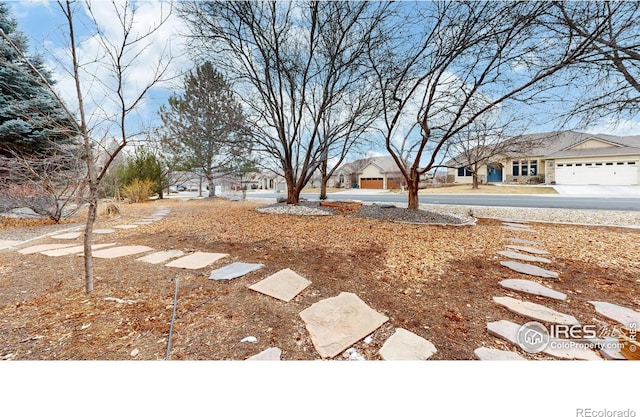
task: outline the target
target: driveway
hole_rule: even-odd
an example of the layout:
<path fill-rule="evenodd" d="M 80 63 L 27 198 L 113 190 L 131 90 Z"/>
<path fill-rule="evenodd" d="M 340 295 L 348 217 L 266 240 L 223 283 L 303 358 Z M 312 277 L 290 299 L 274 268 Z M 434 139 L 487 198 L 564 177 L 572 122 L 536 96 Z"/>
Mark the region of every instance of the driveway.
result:
<path fill-rule="evenodd" d="M 629 186 L 601 185 L 553 185 L 553 187 L 559 194 L 564 195 L 600 196 L 610 196 L 633 197 L 640 197 L 640 186 L 628 185 Z"/>

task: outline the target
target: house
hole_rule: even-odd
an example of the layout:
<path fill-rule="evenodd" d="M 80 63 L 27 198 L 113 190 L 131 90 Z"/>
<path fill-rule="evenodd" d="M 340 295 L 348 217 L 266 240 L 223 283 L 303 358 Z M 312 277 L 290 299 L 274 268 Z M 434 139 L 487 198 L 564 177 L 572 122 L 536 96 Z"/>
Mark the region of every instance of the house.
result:
<path fill-rule="evenodd" d="M 356 160 L 345 164 L 337 170 L 332 177 L 328 186 L 336 188 L 390 189 L 400 189 L 405 183 L 403 176 L 392 157 L 388 156 L 381 156 Z"/>
<path fill-rule="evenodd" d="M 505 152 L 492 158 L 479 168 L 478 176 L 481 183 L 513 183 L 526 184 L 539 183 L 565 185 L 640 185 L 640 136 L 617 136 L 602 134 L 594 134 L 569 131 L 522 135 L 508 140 L 530 142 L 531 146 L 527 147 L 526 152 Z M 472 171 L 452 158 L 452 165 L 447 170 L 447 183 L 472 183 Z"/>

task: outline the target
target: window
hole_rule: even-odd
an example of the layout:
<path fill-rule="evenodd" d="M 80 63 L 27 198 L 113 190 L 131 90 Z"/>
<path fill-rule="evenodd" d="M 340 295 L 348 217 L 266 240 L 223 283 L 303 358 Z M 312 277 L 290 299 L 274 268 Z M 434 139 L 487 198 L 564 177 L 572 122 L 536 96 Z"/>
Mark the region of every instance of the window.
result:
<path fill-rule="evenodd" d="M 637 163 L 633 161 L 632 162 L 628 162 L 628 165 L 634 165 Z"/>
<path fill-rule="evenodd" d="M 559 164 L 556 166 L 561 167 L 565 166 L 563 165 L 565 164 Z"/>
<path fill-rule="evenodd" d="M 573 166 L 573 164 L 566 164 L 567 167 L 569 167 Z"/>
<path fill-rule="evenodd" d="M 602 163 L 595 163 L 596 166 L 602 166 Z"/>
<path fill-rule="evenodd" d="M 529 174 L 528 165 L 528 161 L 522 161 L 521 164 L 521 175 L 524 176 L 528 176 Z"/>
<path fill-rule="evenodd" d="M 466 167 L 462 167 L 458 168 L 458 174 L 456 174 L 460 177 L 468 177 L 473 175 L 471 170 L 470 170 Z"/>
<path fill-rule="evenodd" d="M 582 166 L 582 163 L 576 163 L 575 166 Z"/>
<path fill-rule="evenodd" d="M 530 176 L 534 176 L 537 175 L 537 160 L 533 160 L 535 161 L 530 161 L 529 168 L 529 174 Z"/>
<path fill-rule="evenodd" d="M 514 176 L 518 176 L 520 175 L 519 166 L 519 161 L 512 161 L 512 175 Z"/>
<path fill-rule="evenodd" d="M 624 162 L 617 162 L 617 165 L 624 165 Z"/>
<path fill-rule="evenodd" d="M 614 164 L 611 162 L 607 162 L 606 164 L 607 166 L 611 166 Z"/>
<path fill-rule="evenodd" d="M 585 163 L 585 166 L 592 166 L 592 163 Z"/>
<path fill-rule="evenodd" d="M 344 184 L 344 176 L 345 175 L 341 174 L 339 176 L 339 184 Z"/>

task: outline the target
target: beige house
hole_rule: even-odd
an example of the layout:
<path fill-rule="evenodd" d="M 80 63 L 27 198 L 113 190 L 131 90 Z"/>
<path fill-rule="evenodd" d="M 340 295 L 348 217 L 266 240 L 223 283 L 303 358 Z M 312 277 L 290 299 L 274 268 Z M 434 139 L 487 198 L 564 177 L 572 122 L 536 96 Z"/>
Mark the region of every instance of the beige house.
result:
<path fill-rule="evenodd" d="M 404 178 L 392 157 L 388 156 L 381 156 L 362 159 L 347 163 L 338 169 L 332 177 L 329 186 L 336 188 L 352 188 L 375 189 L 399 189 L 404 185 Z"/>
<path fill-rule="evenodd" d="M 478 176 L 481 183 L 509 183 L 532 184 L 539 183 L 565 185 L 640 185 L 640 136 L 617 136 L 601 134 L 592 134 L 569 131 L 524 135 L 510 140 L 531 141 L 531 145 L 525 154 L 508 153 L 494 157 L 489 162 L 479 167 Z M 472 183 L 472 173 L 466 166 L 452 166 L 447 169 L 447 183 Z"/>

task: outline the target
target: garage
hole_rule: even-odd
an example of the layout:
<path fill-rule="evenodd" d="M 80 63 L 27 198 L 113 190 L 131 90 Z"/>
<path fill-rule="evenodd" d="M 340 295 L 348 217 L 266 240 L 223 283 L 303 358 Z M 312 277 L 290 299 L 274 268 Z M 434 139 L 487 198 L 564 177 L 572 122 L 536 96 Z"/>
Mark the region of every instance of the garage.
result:
<path fill-rule="evenodd" d="M 393 190 L 400 189 L 401 187 L 401 179 L 399 178 L 387 178 L 387 189 Z"/>
<path fill-rule="evenodd" d="M 605 161 L 583 160 L 576 160 L 570 161 L 557 162 L 555 168 L 555 181 L 557 185 L 637 185 L 639 182 L 638 161 Z"/>
<path fill-rule="evenodd" d="M 382 178 L 361 178 L 360 181 L 360 188 L 365 189 L 383 189 L 384 185 L 384 179 Z"/>

